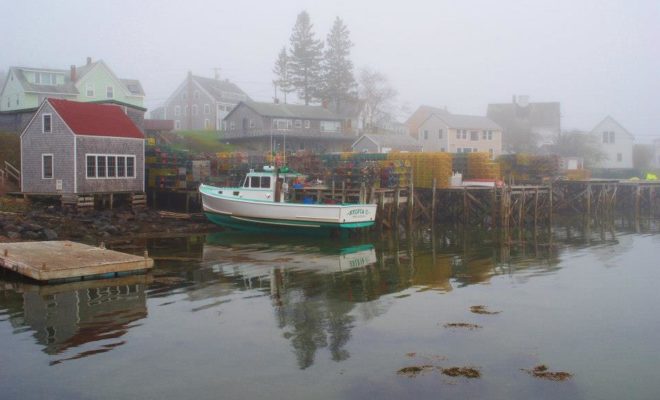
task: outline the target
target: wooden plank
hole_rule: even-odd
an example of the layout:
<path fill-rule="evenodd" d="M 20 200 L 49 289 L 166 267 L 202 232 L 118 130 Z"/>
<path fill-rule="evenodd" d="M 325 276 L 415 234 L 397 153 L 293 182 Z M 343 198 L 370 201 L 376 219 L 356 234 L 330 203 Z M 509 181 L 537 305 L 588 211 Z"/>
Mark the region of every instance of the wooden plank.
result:
<path fill-rule="evenodd" d="M 50 241 L 44 242 L 0 243 L 0 266 L 39 281 L 47 281 L 87 277 L 92 276 L 106 276 L 114 274 L 146 270 L 153 268 L 153 260 L 147 256 L 141 257 L 68 241 Z"/>

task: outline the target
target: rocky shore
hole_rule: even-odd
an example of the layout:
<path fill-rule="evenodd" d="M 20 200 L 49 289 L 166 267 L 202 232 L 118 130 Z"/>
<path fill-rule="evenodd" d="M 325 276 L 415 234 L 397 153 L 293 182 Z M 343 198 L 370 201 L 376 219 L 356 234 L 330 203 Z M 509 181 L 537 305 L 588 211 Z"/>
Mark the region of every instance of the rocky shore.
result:
<path fill-rule="evenodd" d="M 0 242 L 51 240 L 71 240 L 88 244 L 96 245 L 102 242 L 124 241 L 140 237 L 212 232 L 218 230 L 217 226 L 208 222 L 203 216 L 172 213 L 149 210 L 111 210 L 78 212 L 63 210 L 56 206 L 47 206 L 31 205 L 27 207 L 14 204 L 9 208 L 6 201 L 0 209 Z"/>

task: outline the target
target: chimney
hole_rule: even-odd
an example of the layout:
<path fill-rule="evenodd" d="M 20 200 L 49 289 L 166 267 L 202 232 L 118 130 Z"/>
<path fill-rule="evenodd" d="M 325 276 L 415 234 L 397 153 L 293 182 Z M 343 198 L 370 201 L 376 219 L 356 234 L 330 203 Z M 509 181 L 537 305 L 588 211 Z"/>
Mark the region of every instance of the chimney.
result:
<path fill-rule="evenodd" d="M 77 74 L 76 67 L 75 65 L 71 65 L 70 68 L 70 78 L 71 82 L 76 82 L 77 78 Z"/>
<path fill-rule="evenodd" d="M 88 56 L 86 60 L 86 64 L 87 66 L 91 65 L 92 61 L 92 58 Z"/>

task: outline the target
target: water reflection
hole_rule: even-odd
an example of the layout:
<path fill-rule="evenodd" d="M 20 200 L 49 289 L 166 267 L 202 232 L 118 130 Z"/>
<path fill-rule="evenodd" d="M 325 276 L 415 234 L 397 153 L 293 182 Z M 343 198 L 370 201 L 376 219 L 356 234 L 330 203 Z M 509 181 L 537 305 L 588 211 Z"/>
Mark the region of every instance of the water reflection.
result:
<path fill-rule="evenodd" d="M 77 359 L 109 351 L 125 343 L 122 339 L 129 329 L 139 325 L 138 321 L 147 317 L 145 288 L 150 278 L 145 275 L 135 275 L 113 279 L 78 282 L 47 286 L 34 284 L 21 279 L 12 277 L 2 282 L 3 294 L 11 300 L 5 303 L 9 311 L 8 319 L 17 333 L 28 329 L 33 332 L 33 336 L 46 354 L 57 356 L 52 359 L 51 364 L 57 364 L 67 360 Z M 73 354 L 66 354 L 71 349 Z"/>
<path fill-rule="evenodd" d="M 558 273 L 563 252 L 589 247 L 598 260 L 607 266 L 613 257 L 612 250 L 624 251 L 632 246 L 632 236 L 625 232 L 658 232 L 657 220 L 633 224 L 624 219 L 588 224 L 576 219 L 560 221 L 553 231 L 513 231 L 506 239 L 497 231 L 461 229 L 420 229 L 367 240 L 351 241 L 262 237 L 237 233 L 144 240 L 115 246 L 118 250 L 142 254 L 146 247 L 156 262 L 156 268 L 148 275 L 129 276 L 117 279 L 81 282 L 50 286 L 36 285 L 7 273 L 0 275 L 0 324 L 9 323 L 17 335 L 28 331 L 52 364 L 102 354 L 125 344 L 130 330 L 149 321 L 149 308 L 185 304 L 185 312 L 198 313 L 212 309 L 220 314 L 225 306 L 249 313 L 251 305 L 245 300 L 253 299 L 265 305 L 272 316 L 271 326 L 276 327 L 295 357 L 297 369 L 310 368 L 325 350 L 332 361 L 340 362 L 351 358 L 349 346 L 355 327 L 381 316 L 400 299 L 422 292 L 441 295 L 465 287 L 490 283 L 495 276 L 516 274 L 517 282 L 523 283 L 538 276 Z M 174 309 L 172 319 L 180 309 Z M 232 319 L 229 324 L 241 324 Z"/>

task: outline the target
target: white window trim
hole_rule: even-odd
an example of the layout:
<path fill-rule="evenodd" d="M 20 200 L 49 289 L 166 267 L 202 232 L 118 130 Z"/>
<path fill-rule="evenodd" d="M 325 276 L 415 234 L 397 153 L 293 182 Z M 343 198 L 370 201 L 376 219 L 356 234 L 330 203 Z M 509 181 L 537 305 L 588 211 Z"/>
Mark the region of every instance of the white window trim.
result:
<path fill-rule="evenodd" d="M 45 133 L 52 133 L 53 131 L 53 121 L 52 114 L 50 113 L 46 113 L 42 114 L 42 133 L 47 134 Z M 50 130 L 47 132 L 45 130 L 45 117 L 48 116 L 49 116 L 50 120 Z"/>
<path fill-rule="evenodd" d="M 109 180 L 132 179 L 137 179 L 137 170 L 136 155 L 122 154 L 111 154 L 89 153 L 85 153 L 85 175 L 86 179 L 95 180 Z M 115 157 L 116 160 L 119 157 L 125 157 L 124 166 L 124 174 L 126 174 L 128 170 L 127 166 L 128 164 L 127 159 L 132 157 L 133 161 L 133 176 L 118 176 L 119 163 L 115 160 L 115 176 L 109 177 L 107 172 L 108 166 L 107 157 Z M 106 157 L 105 168 L 106 168 L 106 172 L 104 177 L 98 177 L 98 157 Z M 87 158 L 92 156 L 95 157 L 95 176 L 91 177 L 88 174 L 89 171 L 87 167 Z"/>
<path fill-rule="evenodd" d="M 95 97 L 95 88 L 93 84 L 89 83 L 86 84 L 86 89 L 85 91 L 86 97 Z M 90 96 L 90 88 L 92 93 Z"/>
<path fill-rule="evenodd" d="M 41 159 L 42 163 L 41 161 L 42 167 L 41 165 L 42 179 L 44 179 L 50 180 L 54 179 L 54 154 L 52 153 L 43 153 Z M 49 178 L 45 177 L 44 171 L 45 172 L 44 166 L 45 168 L 44 157 L 49 156 L 51 157 L 51 177 Z"/>

